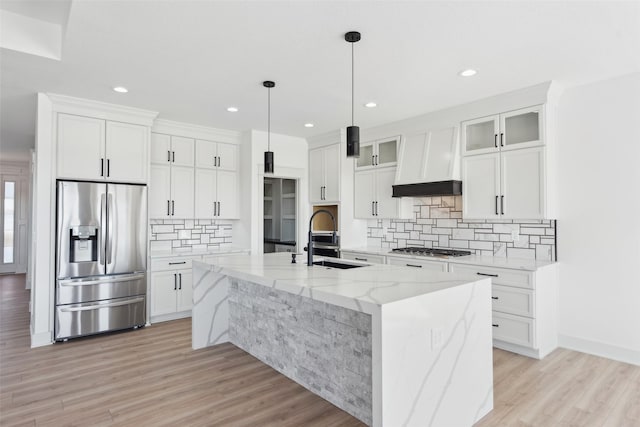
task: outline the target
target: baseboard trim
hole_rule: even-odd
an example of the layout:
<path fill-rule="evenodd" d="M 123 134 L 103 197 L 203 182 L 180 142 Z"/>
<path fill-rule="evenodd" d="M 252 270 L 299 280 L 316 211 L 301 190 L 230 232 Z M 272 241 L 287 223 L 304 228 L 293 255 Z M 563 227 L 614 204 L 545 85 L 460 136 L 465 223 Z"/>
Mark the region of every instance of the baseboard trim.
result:
<path fill-rule="evenodd" d="M 622 362 L 640 366 L 640 351 L 636 351 L 629 349 L 595 341 L 588 340 L 576 337 L 564 335 L 559 335 L 559 346 L 564 348 L 594 355 Z"/>
<path fill-rule="evenodd" d="M 193 312 L 190 310 L 186 311 L 156 316 L 150 316 L 150 324 L 161 322 L 174 320 L 191 317 Z"/>
<path fill-rule="evenodd" d="M 53 344 L 52 334 L 49 330 L 48 332 L 36 333 L 31 332 L 31 348 L 39 347 Z"/>

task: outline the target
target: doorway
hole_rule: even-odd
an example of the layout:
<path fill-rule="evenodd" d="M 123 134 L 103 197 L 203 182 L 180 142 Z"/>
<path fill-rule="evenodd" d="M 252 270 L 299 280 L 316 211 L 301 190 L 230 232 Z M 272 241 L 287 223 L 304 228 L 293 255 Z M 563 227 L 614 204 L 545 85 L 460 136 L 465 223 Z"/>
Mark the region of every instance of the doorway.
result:
<path fill-rule="evenodd" d="M 17 168 L 12 165 L 6 167 L 4 163 L 0 175 L 0 273 L 26 273 L 26 251 L 28 219 L 28 186 L 26 177 L 23 173 L 25 168 Z"/>
<path fill-rule="evenodd" d="M 263 213 L 264 234 L 263 243 L 263 253 L 282 252 L 296 252 L 297 248 L 296 236 L 297 224 L 297 187 L 298 181 L 295 179 L 277 178 L 265 177 L 263 184 L 264 188 Z"/>

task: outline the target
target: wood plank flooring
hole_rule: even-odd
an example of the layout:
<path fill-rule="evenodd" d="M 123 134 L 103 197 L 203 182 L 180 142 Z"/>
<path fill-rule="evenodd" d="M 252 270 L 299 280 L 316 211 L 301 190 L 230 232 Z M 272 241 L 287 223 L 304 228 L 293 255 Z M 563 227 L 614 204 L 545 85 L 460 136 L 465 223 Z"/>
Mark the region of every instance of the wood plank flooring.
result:
<path fill-rule="evenodd" d="M 24 290 L 24 275 L 6 275 L 0 277 L 0 425 L 7 426 L 363 426 L 359 421 L 298 385 L 231 344 L 195 351 L 191 350 L 191 319 L 160 323 L 140 330 L 72 341 L 30 350 L 28 303 L 29 292 Z M 476 426 L 587 426 L 640 427 L 640 367 L 562 349 L 539 361 L 496 349 L 494 353 L 494 410 Z"/>

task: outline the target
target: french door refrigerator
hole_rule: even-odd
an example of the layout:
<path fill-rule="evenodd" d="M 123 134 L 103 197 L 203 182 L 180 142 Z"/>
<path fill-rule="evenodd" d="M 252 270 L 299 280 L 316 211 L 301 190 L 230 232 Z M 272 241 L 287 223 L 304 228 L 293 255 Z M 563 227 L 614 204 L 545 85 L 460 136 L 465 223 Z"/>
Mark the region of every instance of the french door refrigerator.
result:
<path fill-rule="evenodd" d="M 147 190 L 143 185 L 64 181 L 57 181 L 56 289 L 55 296 L 55 328 L 54 337 L 56 341 L 104 332 L 137 327 L 145 324 L 146 312 Z"/>

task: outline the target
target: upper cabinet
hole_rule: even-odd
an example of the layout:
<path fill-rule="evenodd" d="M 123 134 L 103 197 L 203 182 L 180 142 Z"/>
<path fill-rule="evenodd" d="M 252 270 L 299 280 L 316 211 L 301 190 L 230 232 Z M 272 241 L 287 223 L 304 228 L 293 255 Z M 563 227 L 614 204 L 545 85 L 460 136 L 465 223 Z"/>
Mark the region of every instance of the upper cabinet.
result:
<path fill-rule="evenodd" d="M 396 166 L 397 164 L 397 156 L 400 138 L 399 136 L 382 139 L 373 141 L 360 143 L 360 155 L 355 161 L 355 170 L 364 170 L 377 167 Z"/>
<path fill-rule="evenodd" d="M 204 140 L 196 140 L 195 211 L 196 217 L 202 219 L 217 219 L 221 218 L 230 219 L 238 217 L 238 204 L 237 149 L 237 145 Z"/>
<path fill-rule="evenodd" d="M 354 173 L 354 217 L 360 219 L 387 219 L 410 218 L 413 213 L 411 199 L 407 198 L 392 198 L 392 189 L 396 172 L 393 167 L 376 170 L 360 171 Z"/>
<path fill-rule="evenodd" d="M 462 123 L 463 155 L 479 154 L 537 146 L 543 144 L 542 130 L 543 125 L 542 105 L 466 121 Z"/>
<path fill-rule="evenodd" d="M 311 203 L 338 202 L 340 198 L 340 144 L 333 144 L 331 145 L 309 150 L 309 178 L 310 186 L 309 190 Z"/>
<path fill-rule="evenodd" d="M 203 168 L 232 171 L 237 171 L 237 146 L 233 144 L 221 143 L 203 140 L 196 140 L 196 167 Z"/>
<path fill-rule="evenodd" d="M 94 118 L 61 113 L 57 117 L 57 177 L 61 178 L 99 181 L 103 180 L 123 182 L 142 183 L 147 183 L 149 153 L 148 148 L 148 128 L 140 125 L 117 122 Z"/>
<path fill-rule="evenodd" d="M 162 134 L 152 133 L 151 142 L 151 163 L 165 165 L 194 167 L 194 139 L 177 136 L 173 136 Z"/>

